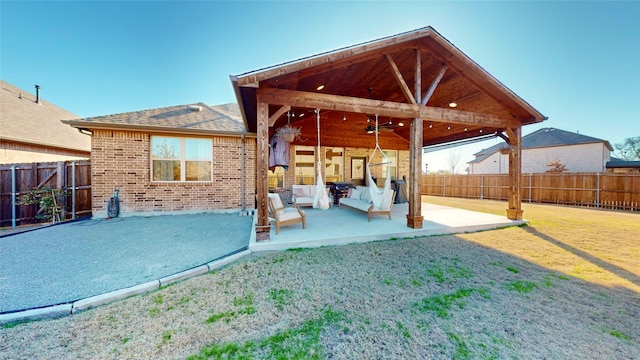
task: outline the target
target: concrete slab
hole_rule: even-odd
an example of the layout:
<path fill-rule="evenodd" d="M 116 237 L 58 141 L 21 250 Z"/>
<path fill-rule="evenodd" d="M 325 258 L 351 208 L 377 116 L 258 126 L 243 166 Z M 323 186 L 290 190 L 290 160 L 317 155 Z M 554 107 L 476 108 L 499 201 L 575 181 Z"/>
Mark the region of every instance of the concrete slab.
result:
<path fill-rule="evenodd" d="M 414 229 L 407 227 L 408 204 L 394 204 L 391 221 L 386 215 L 372 217 L 371 222 L 367 222 L 367 214 L 353 209 L 333 207 L 325 211 L 311 208 L 304 208 L 307 218 L 307 227 L 303 230 L 300 224 L 289 225 L 281 227 L 279 235 L 275 235 L 275 230 L 272 226 L 269 242 L 256 242 L 255 237 L 250 240 L 249 248 L 253 251 L 262 251 L 281 250 L 300 247 L 313 247 L 326 246 L 400 238 L 406 238 L 480 231 L 525 224 L 526 221 L 509 220 L 505 216 L 501 216 L 436 205 L 426 203 L 422 203 L 422 214 L 424 218 L 422 229 Z"/>

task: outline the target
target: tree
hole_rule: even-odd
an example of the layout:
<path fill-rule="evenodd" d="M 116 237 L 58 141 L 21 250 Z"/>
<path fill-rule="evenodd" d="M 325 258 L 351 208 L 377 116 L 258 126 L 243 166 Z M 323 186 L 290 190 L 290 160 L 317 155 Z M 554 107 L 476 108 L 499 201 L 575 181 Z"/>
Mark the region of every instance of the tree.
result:
<path fill-rule="evenodd" d="M 568 170 L 565 165 L 560 162 L 561 161 L 557 159 L 545 165 L 550 168 L 545 172 L 550 173 L 562 173 Z"/>
<path fill-rule="evenodd" d="M 449 151 L 449 157 L 448 161 L 451 174 L 456 174 L 456 168 L 461 158 L 461 154 L 459 149 L 454 149 Z"/>
<path fill-rule="evenodd" d="M 640 136 L 636 137 L 626 138 L 623 143 L 614 144 L 615 151 L 614 155 L 619 158 L 623 160 L 629 161 L 640 160 Z"/>

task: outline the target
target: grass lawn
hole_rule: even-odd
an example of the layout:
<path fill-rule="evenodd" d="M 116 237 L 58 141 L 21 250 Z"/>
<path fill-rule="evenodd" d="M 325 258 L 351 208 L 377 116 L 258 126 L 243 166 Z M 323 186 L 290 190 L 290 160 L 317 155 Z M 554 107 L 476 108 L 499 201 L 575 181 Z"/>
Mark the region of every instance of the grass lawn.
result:
<path fill-rule="evenodd" d="M 0 329 L 0 359 L 32 358 L 241 359 L 340 359 L 400 358 L 485 359 L 640 359 L 640 214 L 524 203 L 524 217 L 531 223 L 527 226 L 465 234 L 393 240 L 343 246 L 252 254 L 225 268 L 154 291 L 65 318 L 6 325 Z M 450 198 L 424 197 L 424 201 L 505 216 L 506 202 Z"/>

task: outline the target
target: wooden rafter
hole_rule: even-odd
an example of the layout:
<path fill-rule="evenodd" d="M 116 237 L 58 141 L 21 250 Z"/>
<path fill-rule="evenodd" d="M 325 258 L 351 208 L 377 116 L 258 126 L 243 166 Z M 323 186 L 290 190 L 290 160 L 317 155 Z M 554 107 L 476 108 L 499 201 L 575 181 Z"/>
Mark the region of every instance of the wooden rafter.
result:
<path fill-rule="evenodd" d="M 424 96 L 421 101 L 421 105 L 425 106 L 435 91 L 436 88 L 440 82 L 444 75 L 447 69 L 447 68 L 446 64 L 444 64 L 435 78 L 426 92 Z"/>
<path fill-rule="evenodd" d="M 411 92 L 398 67 L 391 56 L 388 54 L 386 54 L 385 57 L 391 67 L 392 72 L 406 99 L 412 104 L 417 104 L 416 100 Z"/>

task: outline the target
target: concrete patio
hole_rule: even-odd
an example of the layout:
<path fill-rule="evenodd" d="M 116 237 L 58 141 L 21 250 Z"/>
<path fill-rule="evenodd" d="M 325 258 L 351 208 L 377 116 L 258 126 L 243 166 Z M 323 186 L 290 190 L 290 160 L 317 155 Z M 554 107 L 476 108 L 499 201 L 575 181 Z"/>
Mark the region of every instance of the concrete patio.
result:
<path fill-rule="evenodd" d="M 305 230 L 300 224 L 289 225 L 281 227 L 279 235 L 275 235 L 275 225 L 271 226 L 270 241 L 256 242 L 254 230 L 248 248 L 253 251 L 283 250 L 291 248 L 329 246 L 389 239 L 396 238 L 406 238 L 480 231 L 525 224 L 523 220 L 510 220 L 502 216 L 436 205 L 423 202 L 421 212 L 424 218 L 422 229 L 414 229 L 407 227 L 406 215 L 408 211 L 408 203 L 393 205 L 392 221 L 385 215 L 372 216 L 371 222 L 367 222 L 367 214 L 347 207 L 341 208 L 335 206 L 323 211 L 309 207 L 302 208 L 307 218 Z"/>

